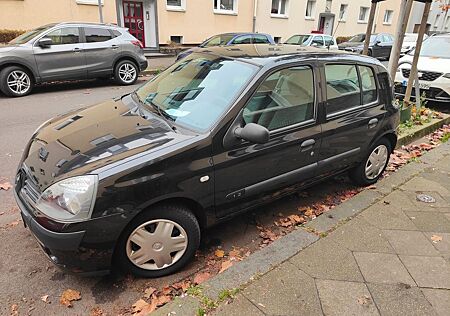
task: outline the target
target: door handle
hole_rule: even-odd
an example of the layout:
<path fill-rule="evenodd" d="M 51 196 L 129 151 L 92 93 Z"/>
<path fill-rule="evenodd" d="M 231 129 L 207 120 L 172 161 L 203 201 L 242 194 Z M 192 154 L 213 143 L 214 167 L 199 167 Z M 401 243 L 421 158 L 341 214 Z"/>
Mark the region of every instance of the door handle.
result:
<path fill-rule="evenodd" d="M 301 147 L 301 151 L 305 151 L 311 149 L 314 145 L 316 143 L 314 139 L 309 139 L 303 142 L 302 143 L 300 147 Z"/>
<path fill-rule="evenodd" d="M 371 119 L 368 123 L 368 127 L 370 128 L 373 128 L 377 126 L 378 122 L 378 119 L 376 118 Z"/>
<path fill-rule="evenodd" d="M 73 52 L 77 53 L 82 51 L 82 49 L 77 47 L 73 49 Z"/>
<path fill-rule="evenodd" d="M 112 45 L 112 47 L 111 45 L 112 49 L 117 49 L 120 47 L 117 45 Z"/>

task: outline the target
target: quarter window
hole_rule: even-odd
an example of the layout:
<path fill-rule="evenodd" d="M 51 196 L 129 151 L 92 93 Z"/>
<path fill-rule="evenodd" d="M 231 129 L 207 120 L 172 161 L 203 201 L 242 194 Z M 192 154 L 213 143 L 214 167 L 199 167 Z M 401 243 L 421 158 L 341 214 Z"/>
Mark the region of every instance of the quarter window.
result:
<path fill-rule="evenodd" d="M 62 28 L 51 32 L 47 35 L 45 37 L 52 39 L 52 44 L 55 45 L 73 44 L 80 43 L 79 28 L 75 27 L 70 27 L 66 28 Z"/>
<path fill-rule="evenodd" d="M 327 91 L 327 114 L 331 114 L 352 108 L 361 104 L 360 84 L 359 82 L 357 70 L 355 65 L 326 65 L 325 68 Z"/>
<path fill-rule="evenodd" d="M 307 66 L 301 66 L 281 70 L 274 73 L 265 80 L 258 89 L 243 110 L 243 118 L 246 123 L 255 123 L 263 126 L 267 128 L 271 131 L 308 121 L 314 119 L 314 87 L 313 72 L 311 68 Z"/>
<path fill-rule="evenodd" d="M 373 70 L 370 68 L 366 66 L 358 66 L 359 68 L 361 80 L 362 92 L 362 103 L 364 104 L 368 104 L 373 102 L 377 100 L 377 90 L 376 83 Z"/>
<path fill-rule="evenodd" d="M 85 29 L 84 27 L 86 40 L 87 43 L 98 42 L 103 42 L 112 39 L 112 36 L 109 30 L 104 28 L 94 28 L 86 27 Z"/>

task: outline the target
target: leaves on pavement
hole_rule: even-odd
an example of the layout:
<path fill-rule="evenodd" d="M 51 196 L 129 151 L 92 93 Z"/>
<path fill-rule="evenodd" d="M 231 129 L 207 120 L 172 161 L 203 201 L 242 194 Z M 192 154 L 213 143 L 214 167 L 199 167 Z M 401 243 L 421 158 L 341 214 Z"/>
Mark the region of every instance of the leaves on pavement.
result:
<path fill-rule="evenodd" d="M 156 288 L 150 287 L 144 290 L 144 297 L 148 299 L 149 298 L 153 295 L 152 294 L 157 290 L 155 289 Z"/>
<path fill-rule="evenodd" d="M 225 252 L 223 250 L 219 249 L 218 248 L 215 252 L 215 256 L 220 257 L 218 258 L 223 258 L 225 254 Z"/>
<path fill-rule="evenodd" d="M 211 278 L 211 274 L 208 272 L 199 272 L 194 276 L 193 283 L 198 285 L 206 281 L 210 278 Z"/>
<path fill-rule="evenodd" d="M 432 234 L 431 239 L 433 243 L 437 243 L 443 240 L 443 237 L 438 235 L 433 235 Z"/>
<path fill-rule="evenodd" d="M 72 307 L 72 302 L 75 301 L 80 300 L 81 298 L 81 293 L 78 291 L 72 289 L 68 289 L 63 292 L 60 298 L 60 303 L 65 306 L 68 307 Z"/>
<path fill-rule="evenodd" d="M 41 299 L 44 303 L 49 304 L 50 304 L 49 297 L 49 295 L 45 295 L 41 297 Z"/>
<path fill-rule="evenodd" d="M 12 188 L 13 188 L 13 185 L 9 182 L 2 180 L 0 180 L 0 190 L 4 190 L 7 191 Z"/>
<path fill-rule="evenodd" d="M 95 308 L 92 308 L 89 315 L 92 316 L 103 316 L 104 314 L 102 309 L 98 307 L 93 307 Z"/>
<path fill-rule="evenodd" d="M 229 260 L 222 262 L 220 272 L 219 270 L 219 274 L 223 272 L 229 268 L 233 265 L 233 262 Z"/>

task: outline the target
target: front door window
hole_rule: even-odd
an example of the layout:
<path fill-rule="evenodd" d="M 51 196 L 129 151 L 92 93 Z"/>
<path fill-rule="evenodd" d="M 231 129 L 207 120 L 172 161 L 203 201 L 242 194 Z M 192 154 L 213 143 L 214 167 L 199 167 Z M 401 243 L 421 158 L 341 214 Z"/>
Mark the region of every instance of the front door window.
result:
<path fill-rule="evenodd" d="M 145 33 L 144 29 L 143 8 L 143 3 L 135 1 L 123 1 L 124 27 L 128 28 L 131 35 L 132 35 L 142 42 L 145 47 Z"/>

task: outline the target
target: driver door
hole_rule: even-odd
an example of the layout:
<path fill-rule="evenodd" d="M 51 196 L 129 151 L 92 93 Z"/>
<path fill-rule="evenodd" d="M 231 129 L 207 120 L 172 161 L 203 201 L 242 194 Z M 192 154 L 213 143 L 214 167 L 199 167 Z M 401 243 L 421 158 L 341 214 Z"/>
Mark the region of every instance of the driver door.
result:
<path fill-rule="evenodd" d="M 318 74 L 312 65 L 300 65 L 280 70 L 270 73 L 259 86 L 235 119 L 235 123 L 244 126 L 249 123 L 255 123 L 266 127 L 270 132 L 270 141 L 264 144 L 256 144 L 243 140 L 236 139 L 233 135 L 233 128 L 228 127 L 228 133 L 218 133 L 214 139 L 213 158 L 215 174 L 215 195 L 216 215 L 221 218 L 277 197 L 280 193 L 284 193 L 295 190 L 296 186 L 309 180 L 314 176 L 317 165 L 317 154 L 319 150 L 321 129 L 316 120 L 317 86 Z M 225 140 L 230 136 L 234 142 L 231 146 Z"/>

